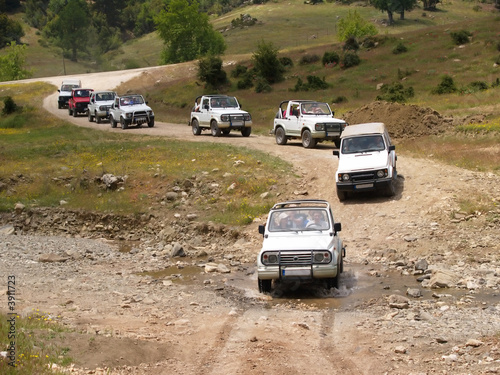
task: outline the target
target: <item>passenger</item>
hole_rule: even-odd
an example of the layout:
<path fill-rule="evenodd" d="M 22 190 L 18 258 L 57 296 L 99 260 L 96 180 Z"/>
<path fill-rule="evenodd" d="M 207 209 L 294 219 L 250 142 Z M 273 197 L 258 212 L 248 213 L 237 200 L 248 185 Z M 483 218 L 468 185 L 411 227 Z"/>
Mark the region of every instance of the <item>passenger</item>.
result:
<path fill-rule="evenodd" d="M 313 221 L 312 221 L 307 224 L 307 228 L 316 229 L 328 229 L 328 224 L 324 219 L 323 213 L 319 211 L 314 211 L 311 216 L 312 216 Z"/>
<path fill-rule="evenodd" d="M 291 222 L 291 228 L 296 229 L 302 229 L 306 227 L 307 222 L 306 215 L 297 212 L 293 212 L 290 216 Z"/>
<path fill-rule="evenodd" d="M 287 213 L 283 212 L 278 216 L 278 228 L 281 229 L 287 229 L 288 227 L 289 218 Z"/>

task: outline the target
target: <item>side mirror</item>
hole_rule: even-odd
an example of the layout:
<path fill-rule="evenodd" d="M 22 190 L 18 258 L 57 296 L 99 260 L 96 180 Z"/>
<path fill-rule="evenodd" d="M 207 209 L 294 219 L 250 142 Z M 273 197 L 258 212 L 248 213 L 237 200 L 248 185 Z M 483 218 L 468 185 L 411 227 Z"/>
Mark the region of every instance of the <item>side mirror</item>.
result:
<path fill-rule="evenodd" d="M 56 90 L 59 92 L 60 92 L 60 89 Z"/>
<path fill-rule="evenodd" d="M 202 107 L 206 110 L 209 110 L 209 105 L 207 104 Z"/>
<path fill-rule="evenodd" d="M 258 226 L 258 230 L 259 234 L 264 235 L 265 231 L 265 225 L 262 225 L 262 224 Z"/>
<path fill-rule="evenodd" d="M 340 152 L 338 151 L 340 150 L 333 150 L 333 152 L 332 152 L 334 156 L 340 157 L 339 156 Z"/>
<path fill-rule="evenodd" d="M 389 147 L 389 151 L 394 151 L 396 147 L 394 146 L 396 145 L 392 145 L 390 146 Z"/>
<path fill-rule="evenodd" d="M 334 231 L 337 232 L 341 231 L 341 223 L 334 223 Z"/>
<path fill-rule="evenodd" d="M 148 101 L 145 101 L 146 106 L 148 103 Z"/>

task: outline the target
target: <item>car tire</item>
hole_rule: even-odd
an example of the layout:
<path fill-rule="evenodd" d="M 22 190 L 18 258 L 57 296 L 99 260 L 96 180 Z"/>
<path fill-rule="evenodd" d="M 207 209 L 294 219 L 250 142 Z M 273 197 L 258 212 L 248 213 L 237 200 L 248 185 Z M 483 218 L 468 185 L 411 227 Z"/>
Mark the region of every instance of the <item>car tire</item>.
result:
<path fill-rule="evenodd" d="M 251 127 L 244 127 L 241 131 L 242 136 L 245 137 L 249 137 L 251 133 Z"/>
<path fill-rule="evenodd" d="M 128 126 L 124 118 L 120 118 L 120 121 L 121 127 L 124 131 L 125 130 L 129 127 Z"/>
<path fill-rule="evenodd" d="M 112 128 L 116 128 L 117 127 L 117 123 L 111 115 L 110 118 L 110 123 Z"/>
<path fill-rule="evenodd" d="M 340 202 L 341 200 L 341 202 L 346 200 L 348 196 L 348 193 L 346 191 L 342 191 L 337 189 L 337 196 L 339 200 Z"/>
<path fill-rule="evenodd" d="M 222 132 L 222 134 L 226 136 L 229 135 L 231 130 L 229 129 L 223 129 Z"/>
<path fill-rule="evenodd" d="M 72 111 L 70 107 L 68 107 L 68 112 L 69 116 L 72 116 Z"/>
<path fill-rule="evenodd" d="M 76 110 L 76 108 L 74 108 L 72 112 L 74 118 L 75 117 L 76 118 L 78 114 Z"/>
<path fill-rule="evenodd" d="M 302 144 L 304 148 L 306 148 L 310 149 L 315 147 L 317 142 L 315 138 L 313 138 L 311 132 L 307 129 L 303 131 L 302 136 Z"/>
<path fill-rule="evenodd" d="M 196 136 L 201 134 L 201 129 L 199 125 L 199 123 L 197 119 L 193 119 L 191 123 L 192 127 L 192 131 L 193 135 L 197 135 Z"/>
<path fill-rule="evenodd" d="M 340 275 L 341 274 L 337 273 L 337 276 L 332 278 L 327 278 L 326 280 L 327 288 L 329 289 L 334 288 L 338 289 L 339 285 L 339 281 Z"/>
<path fill-rule="evenodd" d="M 287 141 L 287 139 L 284 128 L 282 127 L 278 127 L 276 130 L 275 137 L 276 143 L 279 145 L 286 145 Z"/>
<path fill-rule="evenodd" d="M 385 189 L 384 194 L 387 197 L 393 197 L 395 194 L 395 183 L 393 178 L 390 182 Z"/>
<path fill-rule="evenodd" d="M 269 293 L 271 292 L 272 284 L 272 280 L 266 280 L 258 279 L 258 282 L 259 292 L 264 293 Z"/>
<path fill-rule="evenodd" d="M 59 101 L 58 103 L 58 109 L 61 109 L 62 107 L 61 103 Z"/>
<path fill-rule="evenodd" d="M 216 121 L 212 121 L 211 124 L 211 130 L 212 136 L 216 137 L 220 137 L 221 133 L 221 129 L 219 128 L 217 123 Z"/>
<path fill-rule="evenodd" d="M 100 124 L 102 122 L 102 118 L 96 114 L 95 115 L 95 119 L 97 124 Z"/>
<path fill-rule="evenodd" d="M 148 127 L 150 127 L 150 128 L 154 127 L 154 120 L 155 119 L 151 120 L 147 123 Z"/>
<path fill-rule="evenodd" d="M 93 115 L 92 117 L 91 111 L 88 110 L 87 112 L 88 120 L 89 122 L 93 122 Z"/>

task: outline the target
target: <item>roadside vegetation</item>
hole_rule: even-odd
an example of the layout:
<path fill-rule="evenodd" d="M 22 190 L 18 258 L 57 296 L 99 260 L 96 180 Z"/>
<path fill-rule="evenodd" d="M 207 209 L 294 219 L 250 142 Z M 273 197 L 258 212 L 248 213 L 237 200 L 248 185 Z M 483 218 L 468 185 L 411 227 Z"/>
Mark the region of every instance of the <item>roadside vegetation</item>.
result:
<path fill-rule="evenodd" d="M 193 143 L 161 138 L 110 133 L 77 127 L 49 115 L 41 107 L 43 97 L 55 89 L 49 84 L 23 85 L 3 85 L 0 95 L 6 98 L 0 106 L 1 111 L 8 107 L 14 110 L 0 118 L 0 155 L 2 162 L 0 169 L 0 210 L 12 210 L 18 201 L 27 207 L 42 206 L 56 207 L 63 204 L 66 208 L 125 214 L 140 214 L 147 211 L 150 206 L 160 206 L 170 188 L 183 183 L 187 179 L 195 179 L 209 172 L 211 180 L 201 199 L 193 203 L 203 218 L 229 224 L 245 224 L 268 210 L 273 201 L 272 194 L 267 198 L 260 197 L 288 173 L 289 167 L 285 162 L 266 154 L 230 146 L 208 143 Z M 127 178 L 123 190 L 109 191 L 97 182 L 99 178 L 108 173 Z M 222 183 L 223 196 L 218 195 L 210 196 L 210 183 Z"/>

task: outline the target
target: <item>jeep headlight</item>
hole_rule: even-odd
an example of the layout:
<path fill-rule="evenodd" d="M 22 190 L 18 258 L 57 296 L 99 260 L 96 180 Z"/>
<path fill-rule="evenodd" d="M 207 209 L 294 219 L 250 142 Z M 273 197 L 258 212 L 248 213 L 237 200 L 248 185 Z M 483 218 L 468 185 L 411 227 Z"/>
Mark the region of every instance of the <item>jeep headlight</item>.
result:
<path fill-rule="evenodd" d="M 230 120 L 230 115 L 221 115 L 221 121 L 224 122 L 229 122 Z"/>
<path fill-rule="evenodd" d="M 315 123 L 315 130 L 318 131 L 324 131 L 325 129 L 325 124 L 321 123 L 317 123 L 316 125 Z"/>
<path fill-rule="evenodd" d="M 377 177 L 380 178 L 387 177 L 388 175 L 388 170 L 386 169 L 382 169 L 384 170 L 378 170 L 377 173 Z"/>
<path fill-rule="evenodd" d="M 128 119 L 132 117 L 132 113 L 126 113 L 125 115 L 126 119 L 127 117 Z"/>
<path fill-rule="evenodd" d="M 244 117 L 244 121 L 251 121 L 251 117 L 250 114 L 246 113 L 248 114 L 244 114 L 243 119 Z"/>
<path fill-rule="evenodd" d="M 148 110 L 147 112 L 148 116 L 153 116 L 154 114 L 152 110 Z"/>
<path fill-rule="evenodd" d="M 103 106 L 99 106 L 99 110 L 102 111 L 106 111 L 107 109 L 107 108 L 104 104 Z"/>
<path fill-rule="evenodd" d="M 350 179 L 350 175 L 346 173 L 339 173 L 338 176 L 339 181 L 349 181 Z"/>
<path fill-rule="evenodd" d="M 313 262 L 315 263 L 319 263 L 323 264 L 330 263 L 331 259 L 331 255 L 329 251 L 315 251 L 313 254 Z"/>
<path fill-rule="evenodd" d="M 277 252 L 264 252 L 261 259 L 263 264 L 266 265 L 275 265 L 279 263 L 279 253 Z"/>

